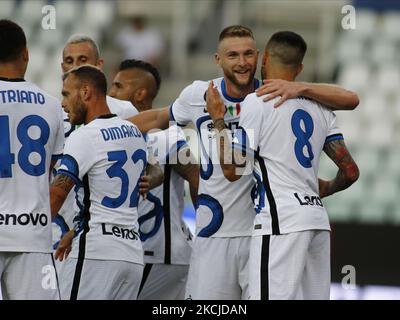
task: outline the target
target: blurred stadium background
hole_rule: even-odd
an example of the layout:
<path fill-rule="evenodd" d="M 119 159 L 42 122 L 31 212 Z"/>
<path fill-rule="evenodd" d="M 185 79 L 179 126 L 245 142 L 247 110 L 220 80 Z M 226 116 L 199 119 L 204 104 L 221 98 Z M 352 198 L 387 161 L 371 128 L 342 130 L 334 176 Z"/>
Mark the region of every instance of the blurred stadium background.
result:
<path fill-rule="evenodd" d="M 400 299 L 400 256 L 398 252 L 400 241 L 400 151 L 400 21 L 400 1 L 325 1 L 311 0 L 307 1 L 231 0 L 154 0 L 114 1 L 92 0 L 81 1 L 67 0 L 0 0 L 0 17 L 14 20 L 24 28 L 27 36 L 31 59 L 26 78 L 56 96 L 60 96 L 62 48 L 67 39 L 74 33 L 84 33 L 90 35 L 98 42 L 102 56 L 105 60 L 105 70 L 110 83 L 122 58 L 122 53 L 115 45 L 116 35 L 132 16 L 141 15 L 147 18 L 149 27 L 157 28 L 164 38 L 164 52 L 159 66 L 163 82 L 155 105 L 162 106 L 170 104 L 184 87 L 195 79 L 207 80 L 221 75 L 213 60 L 218 34 L 227 25 L 240 23 L 252 27 L 260 52 L 271 34 L 280 30 L 294 30 L 304 37 L 309 47 L 305 61 L 305 68 L 299 80 L 336 83 L 357 92 L 361 101 L 360 106 L 354 112 L 338 112 L 339 123 L 345 135 L 347 144 L 359 165 L 361 172 L 360 180 L 348 190 L 326 199 L 324 203 L 328 210 L 332 224 L 332 299 Z M 56 30 L 44 30 L 41 23 L 44 16 L 41 9 L 48 4 L 53 5 L 56 10 Z M 343 5 L 352 4 L 356 9 L 356 30 L 345 30 L 341 23 L 345 15 L 342 11 Z M 344 276 L 341 269 L 347 265 L 355 266 L 357 289 L 346 289 L 341 283 Z M 325 156 L 321 161 L 320 174 L 321 178 L 332 178 L 336 173 L 335 168 Z M 193 227 L 193 209 L 189 203 L 184 214 Z"/>

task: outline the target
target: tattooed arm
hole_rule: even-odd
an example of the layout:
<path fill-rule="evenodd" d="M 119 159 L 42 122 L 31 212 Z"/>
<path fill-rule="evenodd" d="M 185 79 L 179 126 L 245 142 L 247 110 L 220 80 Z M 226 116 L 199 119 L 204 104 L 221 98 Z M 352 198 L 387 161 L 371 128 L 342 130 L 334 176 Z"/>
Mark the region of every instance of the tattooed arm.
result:
<path fill-rule="evenodd" d="M 242 172 L 246 165 L 246 157 L 242 155 L 241 151 L 232 148 L 225 125 L 224 116 L 226 109 L 217 89 L 213 87 L 213 82 L 211 81 L 208 88 L 206 97 L 207 105 L 207 109 L 213 121 L 217 136 L 216 137 L 220 163 L 224 176 L 230 181 L 236 181 L 242 176 Z"/>
<path fill-rule="evenodd" d="M 53 182 L 50 187 L 50 201 L 52 220 L 59 211 L 61 207 L 75 183 L 72 178 L 66 175 L 62 174 L 58 174 L 55 178 Z"/>
<path fill-rule="evenodd" d="M 345 189 L 352 185 L 359 177 L 359 170 L 357 165 L 354 161 L 345 145 L 344 140 L 338 140 L 327 143 L 324 147 L 324 152 L 331 158 L 334 163 L 338 166 L 339 170 L 336 176 L 333 180 L 328 181 L 319 179 L 319 190 L 321 198 L 328 196 Z"/>

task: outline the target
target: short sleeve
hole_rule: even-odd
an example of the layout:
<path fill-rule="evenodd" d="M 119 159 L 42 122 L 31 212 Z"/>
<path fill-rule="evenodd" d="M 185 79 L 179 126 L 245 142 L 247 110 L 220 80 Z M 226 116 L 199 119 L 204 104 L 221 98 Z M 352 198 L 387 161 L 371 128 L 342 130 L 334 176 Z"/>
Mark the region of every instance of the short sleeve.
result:
<path fill-rule="evenodd" d="M 169 111 L 170 115 L 170 120 L 176 122 L 179 126 L 183 126 L 187 125 L 191 120 L 192 122 L 191 102 L 193 95 L 193 83 L 184 89 L 179 96 L 175 101 L 170 107 Z"/>
<path fill-rule="evenodd" d="M 59 168 L 57 172 L 59 174 L 63 174 L 67 175 L 73 179 L 77 185 L 81 184 L 83 178 L 94 164 L 96 160 L 96 152 L 91 142 L 91 139 L 87 135 L 83 127 L 73 132 L 67 140 L 64 149 L 64 154 Z"/>
<path fill-rule="evenodd" d="M 327 114 L 328 127 L 326 141 L 325 139 L 325 144 L 336 140 L 342 140 L 344 139 L 343 135 L 341 131 L 337 125 L 337 118 L 334 112 L 326 110 Z"/>
<path fill-rule="evenodd" d="M 187 147 L 188 147 L 184 133 L 182 129 L 176 126 L 171 126 L 168 131 L 168 151 L 166 155 L 165 160 L 168 163 L 169 159 L 174 158 L 182 148 Z"/>
<path fill-rule="evenodd" d="M 252 152 L 257 151 L 258 148 L 262 122 L 263 120 L 262 112 L 259 99 L 253 94 L 246 97 L 242 104 L 241 112 L 240 116 L 239 127 L 236 131 L 234 140 L 235 148 L 239 148 L 243 151 Z"/>

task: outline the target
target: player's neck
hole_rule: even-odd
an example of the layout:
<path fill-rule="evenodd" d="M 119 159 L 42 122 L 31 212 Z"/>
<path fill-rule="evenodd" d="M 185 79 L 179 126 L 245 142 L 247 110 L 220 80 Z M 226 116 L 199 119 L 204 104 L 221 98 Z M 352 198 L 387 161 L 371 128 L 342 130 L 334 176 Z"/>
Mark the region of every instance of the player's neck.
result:
<path fill-rule="evenodd" d="M 88 106 L 88 110 L 86 116 L 85 122 L 84 123 L 85 125 L 89 123 L 95 119 L 101 116 L 110 114 L 111 113 L 109 108 L 106 102 L 106 100 L 105 96 L 103 97 L 96 97 L 93 101 L 92 100 Z"/>
<path fill-rule="evenodd" d="M 225 77 L 225 80 L 226 92 L 229 97 L 236 98 L 243 98 L 247 95 L 254 92 L 255 88 L 254 85 L 254 81 L 251 81 L 250 85 L 239 87 L 233 84 L 228 80 Z"/>
<path fill-rule="evenodd" d="M 295 79 L 295 78 L 292 72 L 285 70 L 279 69 L 275 69 L 273 68 L 267 71 L 267 75 L 265 80 L 272 79 L 278 79 L 290 81 L 294 81 Z"/>
<path fill-rule="evenodd" d="M 1 78 L 16 79 L 23 79 L 25 74 L 26 73 L 14 64 L 0 64 L 0 76 Z"/>

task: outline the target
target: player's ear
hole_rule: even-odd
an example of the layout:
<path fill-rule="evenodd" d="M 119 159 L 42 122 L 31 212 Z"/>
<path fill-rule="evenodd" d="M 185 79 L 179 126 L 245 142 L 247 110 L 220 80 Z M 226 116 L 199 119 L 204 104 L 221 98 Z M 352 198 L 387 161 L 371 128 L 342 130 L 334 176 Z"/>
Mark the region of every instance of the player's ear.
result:
<path fill-rule="evenodd" d="M 99 58 L 97 62 L 97 67 L 99 67 L 102 71 L 104 64 L 104 59 L 100 58 Z"/>
<path fill-rule="evenodd" d="M 265 51 L 262 58 L 262 65 L 265 66 L 266 66 L 267 62 L 269 56 L 268 51 Z"/>
<path fill-rule="evenodd" d="M 134 101 L 141 102 L 143 102 L 145 100 L 148 93 L 147 89 L 145 88 L 140 88 L 136 90 L 134 94 Z"/>
<path fill-rule="evenodd" d="M 82 85 L 82 86 L 80 90 L 80 93 L 82 101 L 86 101 L 89 100 L 92 92 L 91 92 L 92 90 L 90 86 L 86 84 Z"/>
<path fill-rule="evenodd" d="M 304 67 L 304 64 L 299 64 L 296 68 L 295 78 L 296 77 L 302 72 L 302 71 Z"/>
<path fill-rule="evenodd" d="M 22 57 L 23 61 L 27 63 L 28 61 L 29 63 L 29 53 L 27 48 L 24 48 L 22 51 Z"/>
<path fill-rule="evenodd" d="M 219 67 L 220 65 L 221 58 L 219 54 L 220 53 L 215 53 L 214 56 L 215 62 Z"/>

